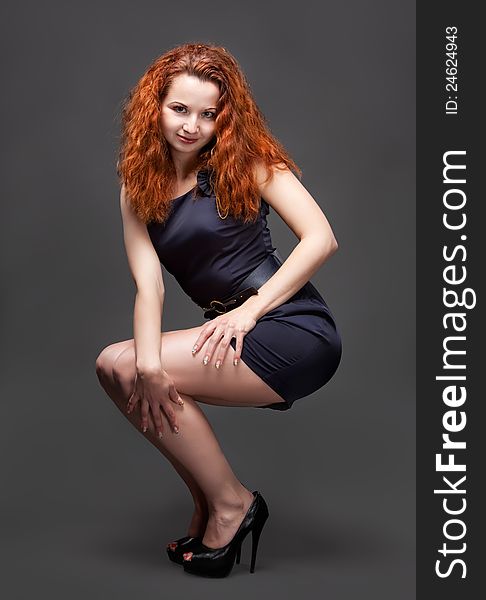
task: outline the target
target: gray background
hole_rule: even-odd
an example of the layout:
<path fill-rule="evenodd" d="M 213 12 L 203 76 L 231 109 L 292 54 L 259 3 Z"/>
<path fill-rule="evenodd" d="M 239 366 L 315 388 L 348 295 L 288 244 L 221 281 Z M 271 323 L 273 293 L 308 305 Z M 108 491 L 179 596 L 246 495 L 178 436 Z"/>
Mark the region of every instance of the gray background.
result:
<path fill-rule="evenodd" d="M 10 2 L 2 5 L 2 135 L 5 149 L 2 164 L 2 377 L 3 416 L 1 420 L 3 598 L 133 598 L 175 593 L 181 598 L 193 593 L 202 598 L 292 598 L 317 594 L 330 599 L 408 599 L 415 597 L 415 37 L 415 4 L 401 0 L 320 2 L 186 2 Z M 332 307 L 343 337 L 343 363 L 330 383 L 286 412 L 203 406 L 237 475 L 250 489 L 261 489 L 270 505 L 270 518 L 261 539 L 256 574 L 248 575 L 250 540 L 244 544 L 242 564 L 225 580 L 193 578 L 165 558 L 165 542 L 184 534 L 191 512 L 190 495 L 168 462 L 125 420 L 98 384 L 94 369 L 95 357 L 107 344 L 132 337 L 133 288 L 123 247 L 115 168 L 121 101 L 151 62 L 168 48 L 189 41 L 215 42 L 228 48 L 241 64 L 271 128 L 303 170 L 303 182 L 329 218 L 341 248 L 312 280 Z M 168 276 L 164 329 L 186 328 L 203 322 L 201 312 Z M 272 210 L 270 225 L 275 244 L 285 257 L 298 241 Z"/>

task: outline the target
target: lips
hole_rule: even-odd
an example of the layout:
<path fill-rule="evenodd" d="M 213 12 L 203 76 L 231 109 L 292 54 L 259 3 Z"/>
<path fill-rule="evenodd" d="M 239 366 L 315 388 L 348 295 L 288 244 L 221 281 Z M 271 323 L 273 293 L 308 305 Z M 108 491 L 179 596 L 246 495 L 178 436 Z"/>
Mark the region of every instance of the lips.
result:
<path fill-rule="evenodd" d="M 197 137 L 196 139 L 187 138 L 178 134 L 177 134 L 179 138 L 180 138 L 184 141 L 189 142 L 193 142 L 197 141 Z"/>

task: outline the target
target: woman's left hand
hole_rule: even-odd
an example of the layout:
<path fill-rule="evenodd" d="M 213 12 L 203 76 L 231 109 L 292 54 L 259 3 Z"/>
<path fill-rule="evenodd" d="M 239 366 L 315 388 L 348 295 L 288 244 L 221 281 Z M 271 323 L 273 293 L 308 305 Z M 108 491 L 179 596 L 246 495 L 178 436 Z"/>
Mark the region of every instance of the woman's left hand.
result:
<path fill-rule="evenodd" d="M 202 347 L 208 338 L 209 340 L 203 360 L 203 364 L 207 365 L 214 356 L 214 366 L 218 369 L 223 362 L 232 338 L 236 337 L 236 346 L 233 361 L 235 367 L 240 359 L 244 336 L 256 326 L 256 321 L 252 313 L 245 306 L 240 306 L 209 321 L 202 330 L 199 335 L 192 350 L 194 356 Z"/>

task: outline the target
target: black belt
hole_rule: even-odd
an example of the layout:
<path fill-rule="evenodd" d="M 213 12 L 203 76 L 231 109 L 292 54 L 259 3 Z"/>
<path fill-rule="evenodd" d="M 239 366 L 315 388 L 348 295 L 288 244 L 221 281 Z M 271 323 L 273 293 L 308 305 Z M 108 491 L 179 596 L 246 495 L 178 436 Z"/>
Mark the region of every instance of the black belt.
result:
<path fill-rule="evenodd" d="M 219 300 L 215 299 L 210 301 L 209 307 L 202 307 L 205 312 L 203 317 L 212 319 L 221 314 L 226 313 L 239 306 L 251 296 L 257 294 L 260 287 L 279 269 L 283 262 L 277 250 L 274 250 L 255 270 L 246 277 L 232 296 L 223 300 Z"/>

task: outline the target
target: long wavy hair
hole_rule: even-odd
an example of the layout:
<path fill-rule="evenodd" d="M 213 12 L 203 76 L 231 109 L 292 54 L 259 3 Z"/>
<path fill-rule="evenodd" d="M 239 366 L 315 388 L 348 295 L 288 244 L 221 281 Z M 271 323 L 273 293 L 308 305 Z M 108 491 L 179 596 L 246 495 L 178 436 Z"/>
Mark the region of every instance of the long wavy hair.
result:
<path fill-rule="evenodd" d="M 176 173 L 167 142 L 161 131 L 161 104 L 174 78 L 183 73 L 197 77 L 203 81 L 211 81 L 219 86 L 220 96 L 217 105 L 214 136 L 199 152 L 196 169 L 209 171 L 211 183 L 221 212 L 247 222 L 257 219 L 260 206 L 260 195 L 254 175 L 254 165 L 257 160 L 266 167 L 267 180 L 271 175 L 271 167 L 292 169 L 301 178 L 301 171 L 280 143 L 270 132 L 265 119 L 254 100 L 248 83 L 235 58 L 223 47 L 209 44 L 189 43 L 171 49 L 152 63 L 123 103 L 122 114 L 122 133 L 117 168 L 120 183 L 125 185 L 125 193 L 136 214 L 146 223 L 152 221 L 165 222 L 170 212 L 171 199 L 176 186 Z"/>

